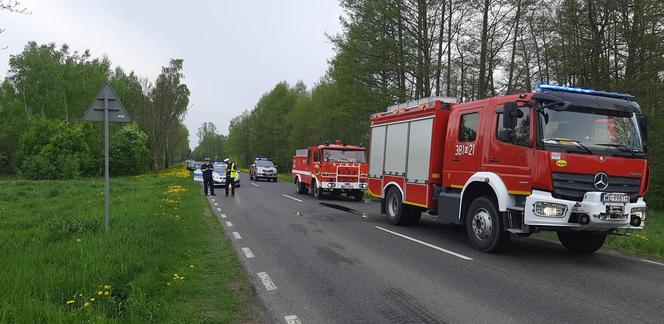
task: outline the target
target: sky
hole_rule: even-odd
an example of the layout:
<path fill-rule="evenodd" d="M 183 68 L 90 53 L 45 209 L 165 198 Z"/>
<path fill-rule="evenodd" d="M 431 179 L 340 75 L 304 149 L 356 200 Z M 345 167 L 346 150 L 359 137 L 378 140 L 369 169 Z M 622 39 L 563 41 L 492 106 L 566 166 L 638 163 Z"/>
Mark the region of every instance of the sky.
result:
<path fill-rule="evenodd" d="M 90 50 L 93 57 L 108 56 L 114 66 L 120 66 L 126 71 L 134 71 L 140 76 L 154 80 L 171 58 L 184 58 L 185 82 L 191 91 L 190 108 L 185 118 L 192 150 L 197 144 L 196 130 L 204 122 L 213 122 L 221 134 L 227 134 L 229 121 L 246 109 L 252 109 L 260 97 L 282 80 L 293 84 L 301 80 L 309 87 L 313 86 L 327 71 L 327 62 L 334 54 L 332 46 L 325 34 L 338 34 L 341 30 L 339 18 L 342 12 L 337 0 L 237 0 L 231 1 L 111 0 L 107 1 L 79 0 L 19 0 L 32 13 L 28 15 L 0 12 L 0 27 L 5 29 L 0 38 L 0 78 L 6 76 L 10 56 L 21 52 L 27 42 L 68 44 L 72 50 Z"/>

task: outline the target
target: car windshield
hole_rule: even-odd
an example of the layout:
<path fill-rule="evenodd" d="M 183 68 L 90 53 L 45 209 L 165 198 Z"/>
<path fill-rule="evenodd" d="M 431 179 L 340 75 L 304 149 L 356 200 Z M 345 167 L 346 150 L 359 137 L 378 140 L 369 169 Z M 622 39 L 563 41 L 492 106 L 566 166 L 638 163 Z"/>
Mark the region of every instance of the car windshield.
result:
<path fill-rule="evenodd" d="M 255 163 L 257 167 L 266 168 L 270 168 L 274 167 L 274 164 L 270 161 L 256 161 L 256 163 Z"/>
<path fill-rule="evenodd" d="M 226 166 L 227 168 L 226 164 L 215 164 L 214 167 L 214 171 L 220 174 L 225 174 Z"/>
<path fill-rule="evenodd" d="M 323 161 L 340 162 L 366 162 L 365 156 L 365 152 L 362 150 L 353 150 L 331 149 L 323 149 Z"/>
<path fill-rule="evenodd" d="M 642 153 L 643 149 L 640 134 L 636 117 L 634 113 L 601 109 L 594 109 L 582 107 L 570 106 L 566 110 L 558 111 L 546 108 L 540 110 L 541 139 L 543 144 L 559 144 L 572 146 L 588 153 L 596 154 L 597 151 L 604 151 L 611 150 L 620 155 L 635 156 L 635 153 Z"/>

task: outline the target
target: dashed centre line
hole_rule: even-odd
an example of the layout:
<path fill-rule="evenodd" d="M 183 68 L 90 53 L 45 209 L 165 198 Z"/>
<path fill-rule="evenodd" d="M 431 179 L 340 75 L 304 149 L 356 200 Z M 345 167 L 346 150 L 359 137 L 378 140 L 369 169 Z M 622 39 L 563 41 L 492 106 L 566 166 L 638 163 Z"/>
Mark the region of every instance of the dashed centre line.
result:
<path fill-rule="evenodd" d="M 285 194 L 282 194 L 283 196 L 299 202 L 303 202 L 302 200 L 295 198 Z"/>
<path fill-rule="evenodd" d="M 302 324 L 302 323 L 297 316 L 298 315 L 288 315 L 284 317 L 286 323 L 291 324 Z"/>
<path fill-rule="evenodd" d="M 254 258 L 254 255 L 252 251 L 247 247 L 242 247 L 241 249 L 243 253 L 244 253 L 246 258 Z"/>
<path fill-rule="evenodd" d="M 226 221 L 225 223 L 227 227 L 233 227 L 233 225 L 230 221 Z"/>
<path fill-rule="evenodd" d="M 240 234 L 237 232 L 232 232 L 233 237 L 237 240 L 241 239 L 242 238 Z"/>
<path fill-rule="evenodd" d="M 251 185 L 258 187 L 259 187 L 261 186 L 255 183 L 251 182 Z"/>
<path fill-rule="evenodd" d="M 272 281 L 267 272 L 261 272 L 257 273 L 258 276 L 265 287 L 267 291 L 270 291 L 278 289 L 277 288 Z"/>
<path fill-rule="evenodd" d="M 452 255 L 465 260 L 471 261 L 474 259 L 473 258 L 454 252 L 434 245 L 414 238 L 395 232 L 378 226 L 374 227 L 385 232 L 398 236 L 406 239 L 420 244 L 442 252 Z"/>

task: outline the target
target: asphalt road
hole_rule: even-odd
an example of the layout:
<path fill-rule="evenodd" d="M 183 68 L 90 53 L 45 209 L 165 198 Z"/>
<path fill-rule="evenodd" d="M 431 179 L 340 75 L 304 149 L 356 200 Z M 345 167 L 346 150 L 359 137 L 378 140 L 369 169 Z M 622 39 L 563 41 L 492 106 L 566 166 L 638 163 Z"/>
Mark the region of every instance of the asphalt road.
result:
<path fill-rule="evenodd" d="M 429 216 L 424 215 L 420 224 L 412 227 L 397 227 L 389 224 L 376 202 L 353 202 L 342 199 L 316 200 L 309 195 L 297 195 L 292 184 L 245 181 L 233 197 L 216 196 L 210 201 L 231 240 L 265 307 L 268 321 L 279 323 L 602 323 L 664 323 L 664 264 L 649 263 L 640 259 L 602 251 L 588 256 L 569 254 L 557 243 L 534 238 L 515 238 L 508 253 L 488 254 L 476 251 L 469 244 L 461 227 L 439 225 Z"/>

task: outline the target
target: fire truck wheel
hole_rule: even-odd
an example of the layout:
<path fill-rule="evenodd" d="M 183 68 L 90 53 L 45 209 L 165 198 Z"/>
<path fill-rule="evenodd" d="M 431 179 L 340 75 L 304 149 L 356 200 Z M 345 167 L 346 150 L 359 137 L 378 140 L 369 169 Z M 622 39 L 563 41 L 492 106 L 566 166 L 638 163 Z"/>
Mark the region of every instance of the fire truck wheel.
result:
<path fill-rule="evenodd" d="M 315 181 L 312 180 L 312 193 L 314 198 L 317 199 L 321 199 L 323 194 L 323 189 L 318 186 Z"/>
<path fill-rule="evenodd" d="M 299 177 L 295 182 L 296 188 L 296 192 L 299 194 L 304 194 L 308 191 L 307 190 L 306 184 L 303 183 L 299 181 Z"/>
<path fill-rule="evenodd" d="M 503 248 L 509 239 L 509 234 L 503 230 L 498 211 L 493 201 L 487 197 L 479 197 L 472 201 L 468 208 L 466 218 L 466 232 L 472 246 L 477 249 L 484 252 L 496 252 Z"/>
<path fill-rule="evenodd" d="M 385 199 L 385 206 L 386 212 L 389 222 L 394 225 L 401 226 L 410 225 L 416 223 L 421 215 L 415 212 L 413 207 L 403 204 L 402 196 L 399 190 L 393 187 L 387 191 Z"/>
<path fill-rule="evenodd" d="M 354 201 L 362 201 L 363 197 L 363 192 L 361 191 L 355 191 L 352 196 Z"/>
<path fill-rule="evenodd" d="M 602 247 L 606 238 L 606 233 L 602 233 L 582 231 L 583 232 L 557 232 L 558 239 L 567 250 L 576 253 L 588 254 L 593 253 Z"/>

